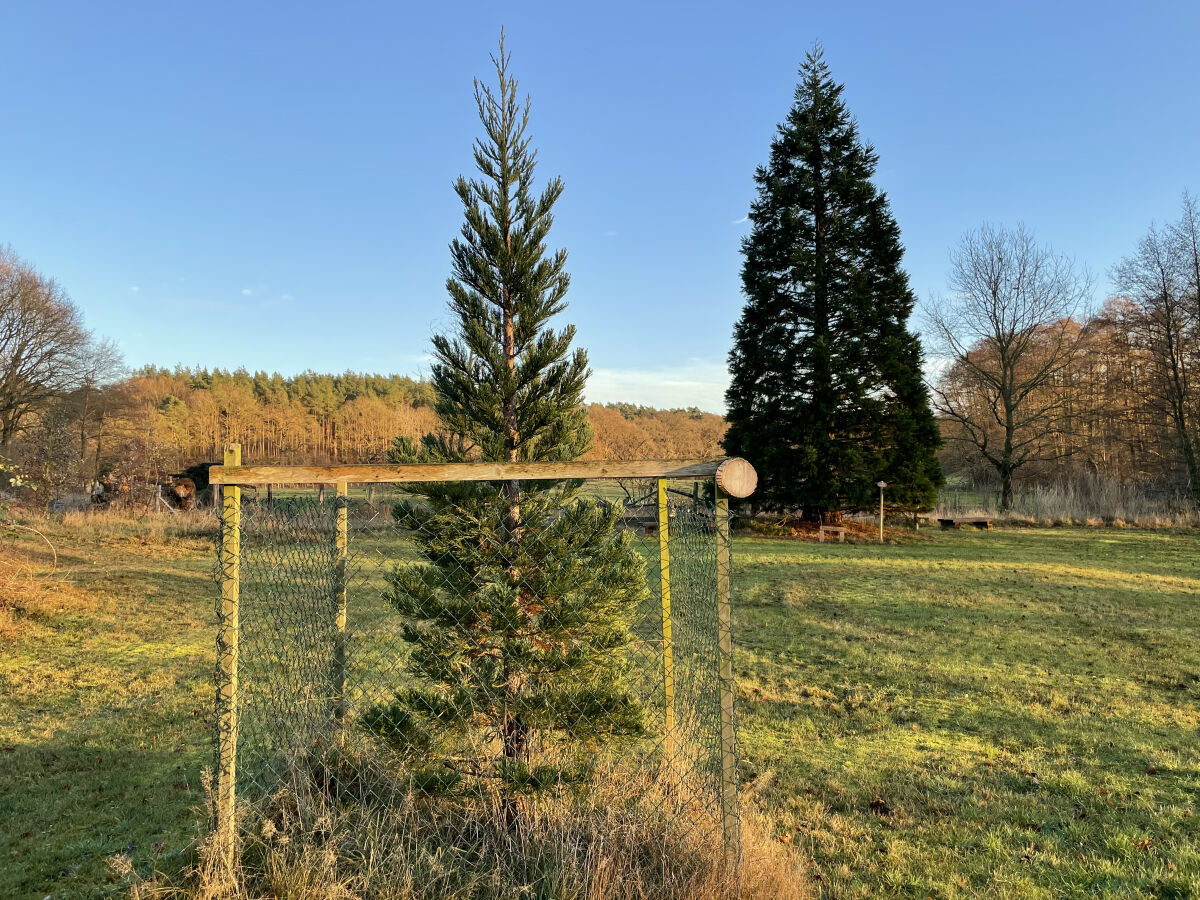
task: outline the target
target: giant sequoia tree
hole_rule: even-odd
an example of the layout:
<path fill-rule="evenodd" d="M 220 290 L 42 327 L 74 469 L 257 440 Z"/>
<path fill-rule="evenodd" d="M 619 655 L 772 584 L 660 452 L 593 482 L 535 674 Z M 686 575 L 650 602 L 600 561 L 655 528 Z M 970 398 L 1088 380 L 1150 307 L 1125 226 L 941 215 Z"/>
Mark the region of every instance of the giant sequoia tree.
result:
<path fill-rule="evenodd" d="M 621 509 L 580 498 L 575 484 L 511 481 L 498 484 L 432 484 L 423 486 L 424 501 L 399 507 L 399 517 L 413 527 L 424 562 L 399 566 L 391 576 L 387 599 L 406 618 L 402 637 L 412 646 L 406 664 L 409 682 L 392 704 L 371 711 L 366 723 L 407 755 L 412 776 L 428 791 L 473 793 L 499 785 L 509 823 L 516 822 L 520 794 L 586 778 L 598 745 L 641 733 L 641 708 L 627 687 L 625 647 L 635 606 L 647 594 L 643 562 L 618 524 Z M 548 253 L 546 242 L 562 183 L 555 178 L 539 193 L 534 190 L 535 155 L 527 135 L 528 103 L 520 103 L 501 42 L 495 90 L 476 84 L 476 101 L 485 136 L 475 143 L 476 179 L 460 178 L 455 188 L 466 213 L 460 237 L 452 243 L 453 273 L 447 284 L 456 330 L 436 337 L 432 381 L 443 432 L 418 443 L 398 439 L 393 460 L 563 461 L 579 457 L 591 439 L 581 395 L 588 372 L 585 352 L 571 349 L 574 328 L 553 329 L 550 320 L 564 309 L 568 282 L 565 252 Z"/>
<path fill-rule="evenodd" d="M 747 298 L 730 356 L 726 450 L 751 460 L 760 473 L 759 494 L 775 507 L 803 510 L 808 518 L 872 503 L 878 480 L 888 481 L 893 502 L 924 506 L 932 503 L 942 478 L 935 453 L 940 439 L 921 374 L 922 353 L 918 339 L 906 326 L 915 301 L 901 264 L 903 250 L 887 198 L 872 183 L 878 155 L 860 140 L 856 126 L 818 48 L 806 56 L 792 107 L 771 145 L 769 163 L 756 171 L 757 196 L 748 215 L 754 229 L 743 243 L 742 285 Z"/>

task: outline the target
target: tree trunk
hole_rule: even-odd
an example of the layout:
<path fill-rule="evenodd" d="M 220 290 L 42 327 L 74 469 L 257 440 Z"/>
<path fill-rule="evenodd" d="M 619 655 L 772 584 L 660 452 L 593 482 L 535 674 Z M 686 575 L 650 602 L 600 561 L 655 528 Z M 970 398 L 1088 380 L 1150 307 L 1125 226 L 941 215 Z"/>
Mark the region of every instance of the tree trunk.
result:
<path fill-rule="evenodd" d="M 86 431 L 88 415 L 89 397 L 89 391 L 85 386 L 79 425 L 80 437 L 79 466 L 79 479 L 82 489 L 87 490 L 90 486 L 90 480 L 88 476 L 87 456 L 86 449 L 87 440 Z"/>
<path fill-rule="evenodd" d="M 512 761 L 526 761 L 529 747 L 529 726 L 510 711 L 509 704 L 516 701 L 522 690 L 520 676 L 507 670 L 507 665 L 504 672 L 504 696 L 505 708 L 500 725 L 504 759 Z M 504 484 L 502 492 L 507 504 L 504 525 L 509 564 L 508 574 L 516 591 L 521 594 L 521 572 L 517 562 L 522 537 L 521 522 L 521 484 L 519 480 L 510 480 Z M 510 380 L 515 376 L 516 360 L 515 335 L 515 316 L 507 286 L 505 292 L 506 307 L 503 311 L 503 347 L 507 372 Z M 505 452 L 509 462 L 516 462 L 519 458 L 520 435 L 518 430 L 516 396 L 508 396 L 504 401 Z M 503 812 L 506 829 L 513 830 L 519 828 L 521 820 L 517 798 L 506 790 L 503 797 Z M 507 240 L 511 250 L 511 235 L 506 235 Z"/>
<path fill-rule="evenodd" d="M 1004 445 L 1001 459 L 1000 472 L 1002 484 L 1001 499 L 1001 511 L 1010 513 L 1013 503 L 1013 473 L 1016 467 L 1014 463 L 1015 417 L 1017 404 L 1014 398 L 1014 392 L 1010 389 L 1004 393 L 1005 433 Z"/>
<path fill-rule="evenodd" d="M 1174 429 L 1189 481 L 1190 492 L 1195 501 L 1200 502 L 1200 474 L 1195 444 L 1191 435 L 1188 401 L 1190 389 L 1181 347 L 1182 341 L 1178 335 L 1179 329 L 1175 324 L 1173 315 L 1168 314 L 1164 328 L 1167 388 L 1168 417 Z"/>
<path fill-rule="evenodd" d="M 1001 511 L 1008 512 L 1012 511 L 1014 497 L 1012 469 L 1004 468 L 1001 473 L 1002 482 L 1001 497 Z"/>
<path fill-rule="evenodd" d="M 100 413 L 98 417 L 96 434 L 94 463 L 91 470 L 91 477 L 88 487 L 90 491 L 92 482 L 99 479 L 100 471 L 103 433 L 103 429 L 105 414 L 107 403 L 101 406 Z"/>
<path fill-rule="evenodd" d="M 1189 491 L 1194 502 L 1200 506 L 1200 461 L 1197 457 L 1195 443 L 1185 426 L 1178 429 L 1182 455 L 1189 482 Z"/>

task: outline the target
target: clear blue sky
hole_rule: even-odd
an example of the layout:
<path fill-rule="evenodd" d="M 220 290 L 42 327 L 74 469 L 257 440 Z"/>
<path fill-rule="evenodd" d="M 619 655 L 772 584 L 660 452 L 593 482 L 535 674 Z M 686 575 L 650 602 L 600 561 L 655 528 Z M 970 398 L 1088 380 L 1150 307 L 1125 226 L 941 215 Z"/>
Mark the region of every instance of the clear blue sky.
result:
<path fill-rule="evenodd" d="M 471 77 L 490 75 L 488 57 L 504 24 L 522 89 L 530 93 L 542 174 L 565 179 L 553 240 L 568 249 L 573 278 L 569 314 L 594 366 L 591 398 L 720 409 L 725 356 L 740 307 L 739 249 L 754 173 L 791 101 L 799 60 L 818 39 L 866 137 L 880 152 L 879 184 L 891 195 L 914 287 L 923 299 L 942 288 L 949 246 L 982 221 L 1029 224 L 1041 239 L 1077 257 L 1098 275 L 1097 296 L 1108 292 L 1107 271 L 1152 223 L 1175 217 L 1182 190 L 1200 191 L 1200 122 L 1195 59 L 1200 3 L 1173 3 L 731 3 L 704 4 L 242 3 L 7 3 L 0 28 L 0 240 L 64 284 L 96 332 L 116 338 L 130 364 L 184 364 L 274 370 L 426 372 L 430 332 L 447 324 L 444 285 L 460 211 L 450 183 L 471 166 L 470 143 L 478 131 L 471 95 Z"/>

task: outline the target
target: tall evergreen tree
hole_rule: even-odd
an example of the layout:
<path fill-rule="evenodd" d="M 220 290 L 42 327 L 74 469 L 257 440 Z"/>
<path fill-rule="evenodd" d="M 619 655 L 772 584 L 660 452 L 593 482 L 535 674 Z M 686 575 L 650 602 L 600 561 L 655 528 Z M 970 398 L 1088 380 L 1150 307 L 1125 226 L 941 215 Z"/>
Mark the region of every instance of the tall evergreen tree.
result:
<path fill-rule="evenodd" d="M 792 108 L 771 144 L 769 163 L 756 171 L 757 196 L 749 214 L 753 232 L 743 241 L 742 282 L 747 299 L 730 355 L 731 384 L 727 392 L 727 452 L 747 457 L 760 472 L 759 495 L 772 506 L 803 510 L 807 518 L 873 503 L 879 479 L 889 483 L 888 497 L 895 503 L 930 506 L 943 479 L 935 454 L 940 439 L 921 374 L 922 355 L 918 338 L 906 327 L 915 301 L 901 264 L 903 250 L 887 198 L 872 182 L 879 157 L 863 141 L 818 47 L 803 62 Z"/>
<path fill-rule="evenodd" d="M 577 484 L 511 481 L 500 484 L 424 484 L 424 501 L 397 510 L 412 527 L 425 562 L 398 566 L 391 577 L 386 599 L 406 618 L 402 637 L 413 647 L 405 665 L 412 684 L 398 692 L 394 703 L 370 712 L 366 725 L 408 754 L 413 775 L 427 788 L 458 793 L 500 784 L 507 816 L 515 822 L 519 794 L 585 778 L 598 745 L 642 732 L 641 708 L 628 689 L 625 653 L 635 608 L 647 593 L 643 562 L 619 524 L 620 508 L 582 499 Z M 457 329 L 434 338 L 436 407 L 446 433 L 420 443 L 397 440 L 393 460 L 561 461 L 576 458 L 588 449 L 590 433 L 581 397 L 588 372 L 585 352 L 571 349 L 574 328 L 553 329 L 549 321 L 564 310 L 568 281 L 565 251 L 549 254 L 545 245 L 562 182 L 554 178 L 539 194 L 534 191 L 535 155 L 527 135 L 529 105 L 519 101 L 502 40 L 494 61 L 499 82 L 495 90 L 476 83 L 475 94 L 484 136 L 475 143 L 476 179 L 460 178 L 455 188 L 466 213 L 461 235 L 451 245 L 453 268 L 447 286 Z"/>

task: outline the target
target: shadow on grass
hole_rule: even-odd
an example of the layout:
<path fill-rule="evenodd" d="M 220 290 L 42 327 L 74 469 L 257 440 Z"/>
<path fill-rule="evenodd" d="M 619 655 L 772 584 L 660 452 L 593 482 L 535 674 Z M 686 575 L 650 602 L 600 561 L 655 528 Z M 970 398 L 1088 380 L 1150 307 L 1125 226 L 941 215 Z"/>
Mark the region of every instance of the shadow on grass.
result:
<path fill-rule="evenodd" d="M 125 855 L 139 875 L 146 878 L 155 870 L 176 874 L 192 862 L 196 840 L 205 826 L 200 768 L 210 760 L 200 748 L 114 750 L 108 742 L 72 742 L 69 735 L 58 734 L 53 742 L 3 747 L 0 758 L 0 857 L 6 862 L 0 870 L 0 896 L 72 898 L 127 895 L 128 888 L 106 860 Z"/>

